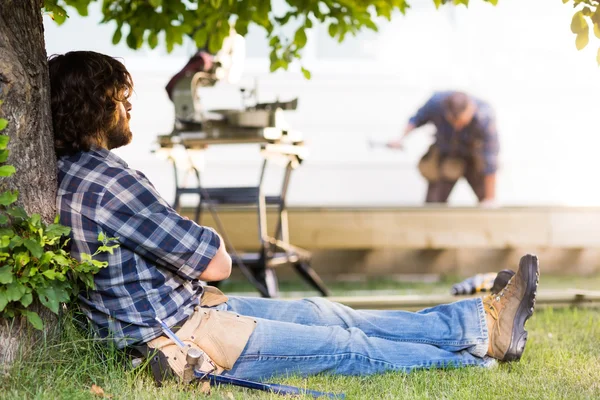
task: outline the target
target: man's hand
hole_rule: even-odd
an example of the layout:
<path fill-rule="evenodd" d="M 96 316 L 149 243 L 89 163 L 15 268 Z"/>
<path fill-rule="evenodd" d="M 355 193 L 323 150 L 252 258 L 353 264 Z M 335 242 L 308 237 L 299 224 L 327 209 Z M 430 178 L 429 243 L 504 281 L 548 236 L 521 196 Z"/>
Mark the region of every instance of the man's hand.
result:
<path fill-rule="evenodd" d="M 403 150 L 404 148 L 404 141 L 406 136 L 415 129 L 414 125 L 410 123 L 408 123 L 404 130 L 401 138 L 396 140 L 391 141 L 387 143 L 387 147 L 393 149 Z"/>
<path fill-rule="evenodd" d="M 404 140 L 402 139 L 396 139 L 398 140 L 393 140 L 386 143 L 386 145 L 387 147 L 392 149 L 403 150 L 404 148 Z"/>

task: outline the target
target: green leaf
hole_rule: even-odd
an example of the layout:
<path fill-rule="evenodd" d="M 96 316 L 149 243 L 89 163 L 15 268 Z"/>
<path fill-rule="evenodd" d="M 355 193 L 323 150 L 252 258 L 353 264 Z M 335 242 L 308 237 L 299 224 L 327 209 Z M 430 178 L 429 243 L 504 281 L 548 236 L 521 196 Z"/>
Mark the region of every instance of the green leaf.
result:
<path fill-rule="evenodd" d="M 598 25 L 599 24 L 594 23 L 593 27 L 594 35 L 598 38 L 600 38 L 600 29 Z"/>
<path fill-rule="evenodd" d="M 29 224 L 35 228 L 41 228 L 41 218 L 40 214 L 36 213 L 35 213 L 31 215 L 29 219 Z"/>
<path fill-rule="evenodd" d="M 301 28 L 296 31 L 294 38 L 294 43 L 299 49 L 304 47 L 305 46 L 307 41 L 307 37 L 304 28 Z"/>
<path fill-rule="evenodd" d="M 3 214 L 0 214 L 0 225 L 2 225 L 6 224 L 9 220 L 7 216 Z"/>
<path fill-rule="evenodd" d="M 58 254 L 57 254 L 52 257 L 52 259 L 55 264 L 62 266 L 68 266 L 69 264 L 69 262 L 67 258 L 62 255 Z M 82 261 L 84 258 L 85 257 L 82 257 Z"/>
<path fill-rule="evenodd" d="M 309 80 L 311 79 L 311 75 L 310 71 L 306 69 L 303 67 L 301 67 L 301 70 L 305 78 L 305 79 Z"/>
<path fill-rule="evenodd" d="M 247 20 L 242 20 L 238 19 L 237 21 L 236 19 L 235 28 L 236 32 L 241 35 L 244 36 L 247 34 L 248 30 L 249 21 Z"/>
<path fill-rule="evenodd" d="M 16 191 L 6 191 L 0 194 L 0 205 L 7 206 L 12 204 L 17 201 L 18 197 L 18 191 L 14 190 Z"/>
<path fill-rule="evenodd" d="M 51 280 L 55 280 L 59 274 L 57 274 L 57 272 L 53 270 L 47 270 L 43 272 L 42 271 L 42 276 L 43 275 L 46 277 Z"/>
<path fill-rule="evenodd" d="M 8 124 L 8 120 L 4 119 L 5 118 L 0 118 L 0 130 L 4 130 Z"/>
<path fill-rule="evenodd" d="M 20 284 L 20 283 L 16 281 L 9 284 L 6 288 L 6 294 L 8 301 L 19 301 L 21 298 L 26 292 L 26 287 Z"/>
<path fill-rule="evenodd" d="M 8 303 L 8 299 L 6 295 L 5 290 L 0 288 L 0 312 L 2 312 L 4 310 Z"/>
<path fill-rule="evenodd" d="M 162 6 L 162 0 L 149 0 L 149 2 L 153 8 L 157 8 Z"/>
<path fill-rule="evenodd" d="M 209 52 L 213 53 L 213 54 L 219 51 L 222 45 L 222 44 L 224 37 L 218 34 L 211 34 L 209 38 Z"/>
<path fill-rule="evenodd" d="M 336 35 L 338 31 L 338 25 L 336 24 L 330 24 L 328 28 L 328 32 L 330 36 L 330 37 L 334 38 Z"/>
<path fill-rule="evenodd" d="M 4 166 L 0 166 L 0 176 L 7 177 L 13 175 L 16 171 L 15 167 L 11 165 L 2 165 Z"/>
<path fill-rule="evenodd" d="M 168 53 L 171 53 L 174 47 L 175 41 L 172 27 L 168 26 L 165 30 L 165 38 L 166 48 Z"/>
<path fill-rule="evenodd" d="M 576 39 L 576 48 L 579 50 L 583 50 L 581 49 L 585 48 L 589 41 L 589 34 L 587 30 L 577 34 Z"/>
<path fill-rule="evenodd" d="M 26 219 L 28 218 L 28 216 L 24 209 L 21 207 L 13 207 L 6 209 L 6 213 L 11 216 L 15 218 Z"/>
<path fill-rule="evenodd" d="M 10 137 L 6 135 L 0 135 L 0 149 L 2 150 L 6 149 L 9 141 L 10 141 Z"/>
<path fill-rule="evenodd" d="M 30 239 L 26 239 L 24 242 L 25 247 L 28 249 L 35 258 L 41 258 L 43 254 L 43 248 L 37 241 Z"/>
<path fill-rule="evenodd" d="M 43 330 L 44 325 L 43 322 L 37 313 L 32 311 L 22 311 L 22 314 L 26 316 L 29 323 L 35 328 L 39 330 Z"/>
<path fill-rule="evenodd" d="M 45 9 L 50 15 L 50 16 L 58 25 L 62 25 L 65 21 L 68 16 L 64 8 L 56 4 L 56 2 L 52 3 L 46 2 Z"/>
<path fill-rule="evenodd" d="M 62 225 L 60 224 L 55 223 L 50 225 L 46 228 L 46 235 L 50 237 L 56 237 L 65 236 L 69 235 L 70 231 L 70 228 Z"/>
<path fill-rule="evenodd" d="M 588 30 L 589 28 L 588 24 L 582 12 L 578 11 L 573 15 L 571 23 L 571 31 L 575 34 L 579 34 L 583 32 Z"/>
<path fill-rule="evenodd" d="M 0 284 L 8 284 L 13 282 L 13 268 L 10 264 L 6 266 L 0 267 Z"/>
<path fill-rule="evenodd" d="M 136 49 L 138 48 L 137 43 L 138 45 L 138 38 L 135 32 L 132 29 L 127 36 L 126 41 L 127 45 L 132 49 Z"/>
<path fill-rule="evenodd" d="M 25 252 L 21 252 L 17 254 L 14 257 L 17 268 L 27 265 L 31 261 L 29 253 Z"/>
<path fill-rule="evenodd" d="M 158 44 L 158 36 L 156 31 L 150 31 L 147 40 L 149 47 L 152 49 L 156 48 Z"/>
<path fill-rule="evenodd" d="M 6 149 L 2 149 L 4 150 L 0 150 L 0 163 L 4 163 L 8 159 L 9 151 Z"/>
<path fill-rule="evenodd" d="M 46 287 L 44 288 L 37 288 L 38 297 L 41 303 L 49 309 L 56 314 L 58 314 L 59 307 L 59 303 L 56 292 L 54 287 Z"/>
<path fill-rule="evenodd" d="M 78 13 L 82 16 L 88 16 L 88 6 L 90 2 L 91 1 L 85 0 L 81 0 L 83 1 L 78 1 L 74 4 L 70 4 L 77 9 Z"/>
<path fill-rule="evenodd" d="M 20 302 L 23 305 L 21 306 L 27 307 L 32 304 L 33 298 L 33 297 L 31 293 L 26 293 L 21 297 Z"/>
<path fill-rule="evenodd" d="M 113 35 L 112 40 L 113 45 L 116 45 L 121 41 L 122 37 L 121 26 L 118 26 Z"/>
<path fill-rule="evenodd" d="M 10 240 L 10 241 L 9 245 L 10 249 L 14 249 L 16 247 L 21 246 L 24 242 L 23 238 L 19 236 L 13 236 Z"/>

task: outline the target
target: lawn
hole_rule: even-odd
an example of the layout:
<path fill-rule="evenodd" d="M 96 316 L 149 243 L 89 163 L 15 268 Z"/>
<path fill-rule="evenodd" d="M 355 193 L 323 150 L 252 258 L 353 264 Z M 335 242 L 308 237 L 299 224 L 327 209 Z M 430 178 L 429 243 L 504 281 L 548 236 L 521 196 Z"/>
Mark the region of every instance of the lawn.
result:
<path fill-rule="evenodd" d="M 407 374 L 395 373 L 369 377 L 343 377 L 319 376 L 306 379 L 295 377 L 281 377 L 276 382 L 319 390 L 346 394 L 347 399 L 594 399 L 600 398 L 600 308 L 566 308 L 558 309 L 546 308 L 537 311 L 528 323 L 529 339 L 523 359 L 519 363 L 501 364 L 491 369 L 474 368 L 422 371 Z M 197 387 L 182 387 L 172 382 L 160 388 L 155 387 L 149 372 L 142 368 L 130 369 L 121 354 L 106 349 L 86 338 L 66 318 L 61 329 L 61 340 L 56 343 L 40 344 L 27 359 L 20 360 L 8 375 L 0 378 L 0 399 L 99 399 L 89 391 L 93 384 L 102 387 L 106 395 L 116 399 L 190 399 L 204 396 Z M 212 399 L 276 399 L 282 397 L 267 393 L 224 386 L 213 390 Z M 593 288 L 589 282 L 598 282 L 597 278 L 547 278 L 540 283 L 547 282 L 548 287 L 570 287 Z M 365 283 L 359 286 L 342 289 L 334 283 L 334 294 L 347 294 L 355 290 L 374 289 L 392 290 L 388 283 L 380 285 Z M 439 293 L 448 288 L 446 281 L 421 285 L 424 292 Z M 398 285 L 397 294 L 408 293 L 415 289 Z"/>

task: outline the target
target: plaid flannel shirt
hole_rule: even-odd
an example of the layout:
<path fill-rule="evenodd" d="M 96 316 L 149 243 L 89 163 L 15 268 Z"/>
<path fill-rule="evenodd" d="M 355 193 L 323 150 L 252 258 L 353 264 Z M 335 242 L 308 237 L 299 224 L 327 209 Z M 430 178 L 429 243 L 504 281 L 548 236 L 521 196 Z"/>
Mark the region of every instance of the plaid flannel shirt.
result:
<path fill-rule="evenodd" d="M 436 143 L 440 149 L 441 153 L 455 156 L 468 157 L 475 155 L 471 147 L 471 142 L 474 137 L 481 136 L 483 143 L 481 154 L 485 164 L 484 171 L 485 175 L 496 173 L 498 165 L 499 144 L 494 112 L 490 105 L 479 99 L 471 97 L 478 107 L 471 123 L 459 132 L 455 131 L 445 118 L 442 103 L 445 98 L 454 92 L 436 92 L 417 112 L 409 121 L 416 128 L 432 122 L 436 128 Z M 453 135 L 458 135 L 456 148 L 453 148 Z"/>
<path fill-rule="evenodd" d="M 58 163 L 59 168 L 57 202 L 61 223 L 71 228 L 71 255 L 79 260 L 82 253 L 93 254 L 101 244 L 98 240 L 99 232 L 118 239 L 119 246 L 113 254 L 101 253 L 94 258 L 108 263 L 108 267 L 100 270 L 94 277 L 95 289 L 80 294 L 79 298 L 82 309 L 102 337 L 110 337 L 119 348 L 132 344 L 144 343 L 161 335 L 162 331 L 154 317 L 159 317 L 169 326 L 177 325 L 188 317 L 198 303 L 203 289 L 198 279 L 220 247 L 220 238 L 214 231 L 181 217 L 161 197 L 143 174 L 128 167 L 124 161 L 109 150 L 94 148 L 92 150 L 61 158 Z"/>

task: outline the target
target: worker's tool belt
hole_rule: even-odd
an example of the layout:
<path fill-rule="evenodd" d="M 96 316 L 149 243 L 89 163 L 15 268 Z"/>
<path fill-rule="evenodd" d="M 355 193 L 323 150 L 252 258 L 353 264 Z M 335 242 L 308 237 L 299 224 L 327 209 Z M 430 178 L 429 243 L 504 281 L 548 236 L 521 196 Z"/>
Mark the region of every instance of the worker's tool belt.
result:
<path fill-rule="evenodd" d="M 460 158 L 442 155 L 439 148 L 436 144 L 433 144 L 419 162 L 418 167 L 420 172 L 425 179 L 430 182 L 436 182 L 440 180 L 455 181 L 464 175 L 465 171 L 466 163 L 464 159 Z"/>
<path fill-rule="evenodd" d="M 202 297 L 201 304 L 187 320 L 176 333 L 177 337 L 189 347 L 199 349 L 205 353 L 204 362 L 201 367 L 201 371 L 218 373 L 231 369 L 243 350 L 256 326 L 256 322 L 253 318 L 241 316 L 235 313 L 207 308 L 221 304 L 227 301 L 227 297 L 220 291 L 213 287 L 205 287 L 205 291 Z M 182 380 L 189 382 L 192 376 L 183 376 L 186 364 L 186 351 L 175 344 L 172 340 L 165 336 L 161 336 L 146 343 L 149 348 L 159 350 L 174 373 Z"/>

